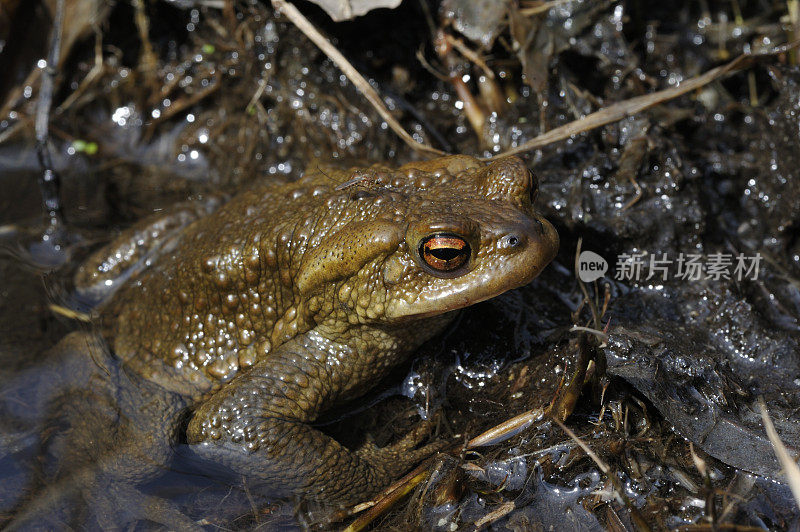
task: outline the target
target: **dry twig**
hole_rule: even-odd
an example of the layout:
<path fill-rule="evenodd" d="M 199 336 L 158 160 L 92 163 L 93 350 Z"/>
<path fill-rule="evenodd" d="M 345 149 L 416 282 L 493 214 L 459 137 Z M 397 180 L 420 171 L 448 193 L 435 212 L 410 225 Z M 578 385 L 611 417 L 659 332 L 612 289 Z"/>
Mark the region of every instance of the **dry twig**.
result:
<path fill-rule="evenodd" d="M 544 13 L 557 6 L 566 3 L 570 0 L 550 0 L 552 1 L 542 2 L 537 5 L 530 7 L 524 7 L 520 8 L 519 13 L 525 16 L 533 16 L 538 15 Z"/>
<path fill-rule="evenodd" d="M 800 508 L 800 468 L 785 447 L 776 431 L 767 411 L 763 398 L 759 398 L 759 407 L 764 425 L 768 436 L 773 446 L 774 451 L 780 462 L 795 500 Z"/>
<path fill-rule="evenodd" d="M 752 54 L 743 54 L 729 62 L 685 81 L 678 86 L 636 97 L 610 105 L 598 111 L 542 134 L 518 146 L 496 155 L 489 159 L 498 158 L 533 150 L 587 131 L 591 130 L 636 114 L 649 108 L 680 96 L 704 86 L 730 72 L 743 68 L 758 58 L 783 54 L 800 46 L 800 39 L 767 52 Z"/>
<path fill-rule="evenodd" d="M 478 66 L 488 78 L 495 79 L 495 74 L 488 66 L 481 56 L 470 48 L 461 40 L 449 34 L 444 33 L 444 38 L 450 45 L 461 53 L 464 57 Z"/>
<path fill-rule="evenodd" d="M 380 496 L 379 496 L 374 504 L 369 503 L 369 510 L 360 516 L 345 529 L 345 532 L 359 532 L 368 526 L 372 521 L 392 507 L 396 502 L 407 494 L 428 476 L 429 459 L 409 473 L 399 481 L 395 483 Z M 355 509 L 356 512 L 364 508 L 363 506 Z"/>
<path fill-rule="evenodd" d="M 296 7 L 284 0 L 272 0 L 273 8 L 285 16 L 334 62 L 347 77 L 366 98 L 394 132 L 412 149 L 435 155 L 444 155 L 442 151 L 434 148 L 427 144 L 418 142 L 412 137 L 392 115 L 383 102 L 380 96 L 369 83 L 352 65 L 315 27 Z"/>
<path fill-rule="evenodd" d="M 600 469 L 607 476 L 613 487 L 613 494 L 616 499 L 628 509 L 634 525 L 641 532 L 652 530 L 643 517 L 627 496 L 619 478 L 612 472 L 610 467 L 596 455 L 592 449 L 584 442 L 571 430 L 558 419 L 553 418 L 554 422 L 574 441 L 576 442 L 587 455 Z"/>

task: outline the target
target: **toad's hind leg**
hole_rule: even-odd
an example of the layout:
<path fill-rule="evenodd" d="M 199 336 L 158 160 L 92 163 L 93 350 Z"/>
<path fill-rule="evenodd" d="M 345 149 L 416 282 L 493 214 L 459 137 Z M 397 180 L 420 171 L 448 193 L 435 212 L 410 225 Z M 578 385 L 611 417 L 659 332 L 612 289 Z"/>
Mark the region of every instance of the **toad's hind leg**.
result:
<path fill-rule="evenodd" d="M 55 393 L 39 405 L 46 419 L 43 424 L 36 474 L 26 489 L 32 494 L 14 509 L 9 529 L 59 529 L 68 524 L 77 528 L 105 528 L 113 522 L 115 528 L 138 522 L 159 522 L 170 528 L 188 528 L 196 526 L 169 501 L 141 493 L 135 484 L 159 476 L 171 461 L 178 430 L 178 418 L 186 405 L 180 397 L 123 371 L 95 336 L 82 334 L 69 337 L 58 346 L 58 359 L 65 369 L 77 369 L 78 359 L 84 362 L 79 379 L 65 371 Z M 53 386 L 52 381 L 42 381 L 41 386 Z M 59 374 L 54 370 L 50 378 Z M 75 361 L 71 367 L 66 361 Z"/>
<path fill-rule="evenodd" d="M 335 401 L 343 390 L 352 390 L 365 375 L 373 382 L 379 378 L 381 360 L 333 350 L 331 344 L 310 334 L 294 338 L 233 380 L 198 408 L 189 424 L 187 437 L 197 453 L 211 460 L 222 463 L 268 489 L 273 496 L 298 495 L 328 504 L 351 504 L 364 501 L 420 460 L 443 448 L 446 442 L 437 442 L 418 449 L 413 448 L 427 435 L 426 430 L 417 430 L 394 446 L 379 448 L 369 442 L 354 452 L 309 425 L 325 406 Z"/>

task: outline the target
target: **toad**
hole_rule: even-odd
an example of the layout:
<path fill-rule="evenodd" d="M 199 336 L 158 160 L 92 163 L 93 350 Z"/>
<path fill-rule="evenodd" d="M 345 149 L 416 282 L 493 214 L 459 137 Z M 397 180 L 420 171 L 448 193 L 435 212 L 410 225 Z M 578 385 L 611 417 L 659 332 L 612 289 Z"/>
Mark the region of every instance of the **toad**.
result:
<path fill-rule="evenodd" d="M 220 207 L 213 202 L 179 209 L 136 225 L 94 256 L 83 266 L 76 281 L 89 293 L 111 287 L 116 290 L 99 308 L 100 330 L 126 378 L 140 388 L 145 401 L 130 399 L 135 432 L 148 434 L 128 450 L 154 462 L 177 439 L 185 440 L 197 454 L 284 494 L 294 494 L 332 504 L 348 504 L 365 500 L 421 459 L 442 447 L 441 442 L 420 446 L 427 430 L 416 430 L 393 445 L 381 449 L 370 443 L 352 451 L 310 425 L 327 408 L 362 394 L 453 320 L 458 310 L 531 282 L 555 256 L 559 240 L 553 226 L 533 211 L 537 182 L 519 158 L 505 158 L 486 163 L 467 156 L 451 156 L 390 169 L 382 166 L 346 170 L 316 169 L 292 184 L 264 184 L 244 191 Z M 104 461 L 110 472 L 132 476 L 125 458 Z"/>

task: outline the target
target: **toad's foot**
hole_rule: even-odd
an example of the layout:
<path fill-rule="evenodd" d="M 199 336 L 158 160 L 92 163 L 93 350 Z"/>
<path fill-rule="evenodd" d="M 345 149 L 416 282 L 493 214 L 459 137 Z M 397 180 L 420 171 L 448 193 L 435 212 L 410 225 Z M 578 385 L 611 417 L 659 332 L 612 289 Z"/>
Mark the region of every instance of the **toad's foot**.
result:
<path fill-rule="evenodd" d="M 114 478 L 101 478 L 95 469 L 88 469 L 73 473 L 70 477 L 49 486 L 21 509 L 7 526 L 6 530 L 56 530 L 66 528 L 112 530 L 127 527 L 135 528 L 137 523 L 158 523 L 171 530 L 195 530 L 199 528 L 196 522 L 185 515 L 172 503 L 159 497 L 143 493 L 134 486 Z"/>
<path fill-rule="evenodd" d="M 354 452 L 359 458 L 367 462 L 374 470 L 382 472 L 384 477 L 390 480 L 395 479 L 416 464 L 438 452 L 452 445 L 452 441 L 440 440 L 429 443 L 418 448 L 417 447 L 430 436 L 433 425 L 431 422 L 425 421 L 418 425 L 398 442 L 384 447 L 378 447 L 370 438 Z"/>

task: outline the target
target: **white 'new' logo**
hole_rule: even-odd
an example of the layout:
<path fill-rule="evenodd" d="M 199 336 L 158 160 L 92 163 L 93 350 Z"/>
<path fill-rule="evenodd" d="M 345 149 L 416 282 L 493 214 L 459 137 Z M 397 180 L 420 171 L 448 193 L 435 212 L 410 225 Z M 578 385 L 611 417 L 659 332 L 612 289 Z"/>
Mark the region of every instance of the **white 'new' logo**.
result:
<path fill-rule="evenodd" d="M 589 283 L 603 277 L 609 268 L 607 261 L 598 254 L 591 251 L 584 251 L 579 255 L 578 262 L 578 277 L 584 282 Z"/>

